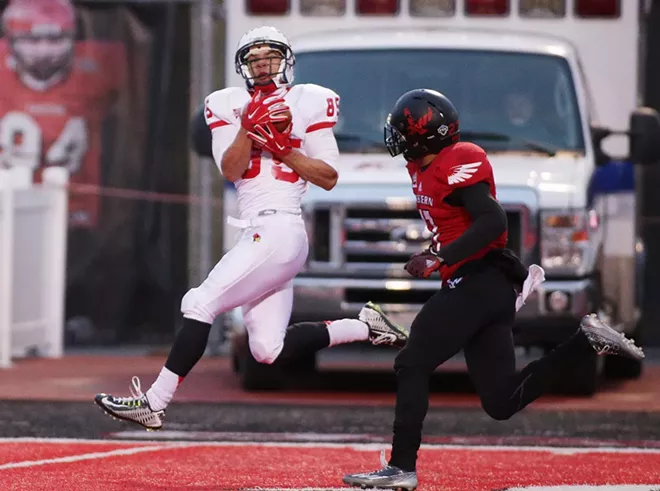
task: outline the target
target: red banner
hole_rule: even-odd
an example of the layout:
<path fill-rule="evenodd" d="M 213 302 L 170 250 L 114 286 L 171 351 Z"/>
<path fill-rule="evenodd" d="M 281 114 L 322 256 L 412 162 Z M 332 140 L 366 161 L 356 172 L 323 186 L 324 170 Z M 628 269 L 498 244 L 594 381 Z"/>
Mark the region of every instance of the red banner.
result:
<path fill-rule="evenodd" d="M 0 160 L 4 166 L 24 166 L 34 170 L 36 179 L 40 179 L 41 170 L 50 166 L 62 166 L 69 169 L 72 183 L 100 185 L 102 150 L 111 142 L 103 141 L 103 125 L 110 117 L 126 74 L 126 52 L 122 41 L 95 40 L 91 32 L 81 32 L 83 23 L 78 23 L 75 7 L 67 0 L 12 0 L 3 13 L 3 38 L 0 45 Z M 86 195 L 72 195 L 70 201 L 70 222 L 72 227 L 96 227 L 99 217 L 99 197 Z"/>

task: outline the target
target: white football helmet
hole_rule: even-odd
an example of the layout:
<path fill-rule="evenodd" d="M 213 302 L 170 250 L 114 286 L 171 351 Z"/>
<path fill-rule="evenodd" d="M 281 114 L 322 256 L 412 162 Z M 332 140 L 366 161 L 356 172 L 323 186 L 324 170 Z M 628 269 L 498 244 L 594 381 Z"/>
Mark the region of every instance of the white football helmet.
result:
<path fill-rule="evenodd" d="M 273 26 L 261 26 L 245 33 L 240 40 L 237 47 L 235 57 L 235 64 L 236 72 L 240 74 L 244 79 L 249 90 L 254 88 L 253 77 L 245 60 L 255 46 L 266 45 L 271 49 L 276 49 L 282 53 L 283 58 L 279 68 L 273 79 L 273 83 L 278 88 L 291 84 L 294 80 L 293 69 L 295 62 L 295 58 L 290 43 L 284 34 Z"/>

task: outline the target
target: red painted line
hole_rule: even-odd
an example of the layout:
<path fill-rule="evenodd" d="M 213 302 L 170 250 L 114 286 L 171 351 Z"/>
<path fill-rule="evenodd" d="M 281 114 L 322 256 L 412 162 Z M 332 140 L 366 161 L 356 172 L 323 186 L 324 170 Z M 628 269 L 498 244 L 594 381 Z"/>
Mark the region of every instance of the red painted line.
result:
<path fill-rule="evenodd" d="M 101 459 L 40 465 L 38 471 L 31 468 L 0 470 L 0 483 L 12 483 L 11 490 L 58 489 L 97 490 L 102 482 L 104 491 L 124 490 L 130 487 L 146 491 L 167 489 L 234 490 L 254 488 L 290 488 L 343 488 L 341 478 L 344 474 L 379 468 L 378 449 L 387 445 L 354 446 L 350 445 L 205 444 L 201 443 L 185 447 L 170 447 L 153 454 L 149 452 L 105 457 Z M 660 452 L 629 449 L 586 449 L 568 448 L 558 449 L 513 447 L 424 447 L 419 454 L 418 471 L 420 482 L 419 491 L 478 491 L 535 486 L 659 485 Z M 97 451 L 99 445 L 89 445 L 90 450 Z"/>

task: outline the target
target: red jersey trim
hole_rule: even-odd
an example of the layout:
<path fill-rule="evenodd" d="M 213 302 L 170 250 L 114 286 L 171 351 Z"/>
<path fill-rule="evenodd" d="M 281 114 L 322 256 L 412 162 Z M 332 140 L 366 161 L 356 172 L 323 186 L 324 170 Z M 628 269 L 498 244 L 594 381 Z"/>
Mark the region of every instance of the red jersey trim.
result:
<path fill-rule="evenodd" d="M 328 121 L 324 122 L 314 123 L 307 128 L 306 133 L 310 133 L 321 129 L 327 128 L 331 128 L 335 126 L 336 122 L 331 121 Z"/>
<path fill-rule="evenodd" d="M 209 129 L 211 130 L 231 124 L 229 122 L 223 121 L 217 121 L 210 124 L 209 125 Z"/>

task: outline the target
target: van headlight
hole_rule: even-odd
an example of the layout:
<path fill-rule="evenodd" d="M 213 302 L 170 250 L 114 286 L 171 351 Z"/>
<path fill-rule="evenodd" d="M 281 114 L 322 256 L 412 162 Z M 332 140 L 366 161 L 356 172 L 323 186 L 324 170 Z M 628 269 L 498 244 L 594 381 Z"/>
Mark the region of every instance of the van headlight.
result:
<path fill-rule="evenodd" d="M 595 259 L 595 240 L 598 230 L 598 216 L 594 210 L 550 210 L 541 212 L 541 264 L 548 274 L 558 275 L 581 276 L 586 274 L 593 268 Z"/>

